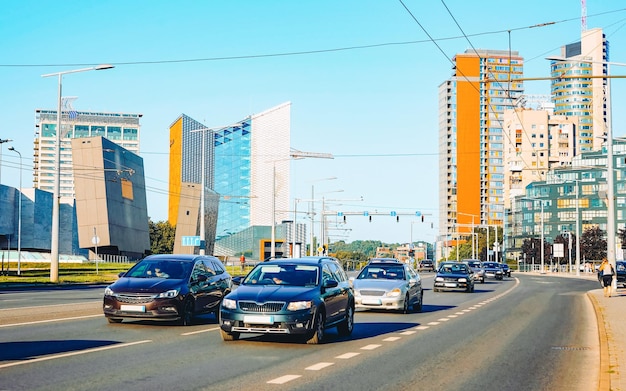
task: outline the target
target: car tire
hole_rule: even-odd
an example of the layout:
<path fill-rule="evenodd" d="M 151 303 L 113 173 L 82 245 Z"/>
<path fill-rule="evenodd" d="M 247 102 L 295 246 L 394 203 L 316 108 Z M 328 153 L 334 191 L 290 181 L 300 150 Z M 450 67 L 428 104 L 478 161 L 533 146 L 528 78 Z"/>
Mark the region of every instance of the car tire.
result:
<path fill-rule="evenodd" d="M 346 316 L 345 320 L 341 323 L 337 325 L 337 331 L 340 336 L 347 336 L 351 334 L 353 330 L 354 326 L 354 308 L 350 304 L 346 310 Z"/>
<path fill-rule="evenodd" d="M 179 324 L 182 326 L 189 326 L 193 324 L 194 316 L 193 310 L 194 308 L 193 302 L 190 298 L 184 302 L 181 316 L 179 320 Z"/>
<path fill-rule="evenodd" d="M 313 327 L 313 332 L 308 337 L 306 344 L 319 344 L 323 341 L 325 334 L 324 322 L 324 318 L 321 311 L 321 307 L 316 313 L 314 322 Z"/>
<path fill-rule="evenodd" d="M 434 293 L 435 292 L 439 292 L 439 289 L 437 288 L 433 288 Z"/>
<path fill-rule="evenodd" d="M 404 299 L 404 303 L 403 308 L 399 311 L 403 314 L 407 314 L 410 313 L 410 299 L 408 294 L 407 293 Z"/>
<path fill-rule="evenodd" d="M 415 312 L 421 312 L 423 307 L 423 288 L 420 292 L 419 299 L 417 303 L 415 304 L 413 308 Z"/>
<path fill-rule="evenodd" d="M 229 333 L 220 328 L 220 333 L 223 341 L 234 341 L 239 340 L 240 334 L 239 332 L 233 332 Z"/>
<path fill-rule="evenodd" d="M 109 323 L 116 324 L 120 323 L 124 320 L 120 318 L 115 318 L 107 317 L 107 320 Z"/>

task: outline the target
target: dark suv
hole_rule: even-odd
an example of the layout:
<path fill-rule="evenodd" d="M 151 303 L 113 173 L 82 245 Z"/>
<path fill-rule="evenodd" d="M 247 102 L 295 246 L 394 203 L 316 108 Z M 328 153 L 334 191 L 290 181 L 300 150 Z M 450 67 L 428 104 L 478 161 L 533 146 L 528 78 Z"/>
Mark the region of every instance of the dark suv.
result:
<path fill-rule="evenodd" d="M 425 271 L 429 271 L 433 272 L 435 271 L 435 267 L 433 261 L 431 260 L 425 259 L 419 262 L 418 271 L 420 272 Z"/>
<path fill-rule="evenodd" d="M 237 340 L 242 333 L 299 335 L 309 344 L 317 344 L 323 342 L 326 328 L 337 327 L 338 333 L 343 336 L 350 335 L 353 330 L 355 301 L 353 291 L 346 274 L 336 259 L 331 257 L 305 257 L 292 259 L 277 259 L 258 264 L 222 302 L 219 321 L 222 340 L 227 341 Z"/>

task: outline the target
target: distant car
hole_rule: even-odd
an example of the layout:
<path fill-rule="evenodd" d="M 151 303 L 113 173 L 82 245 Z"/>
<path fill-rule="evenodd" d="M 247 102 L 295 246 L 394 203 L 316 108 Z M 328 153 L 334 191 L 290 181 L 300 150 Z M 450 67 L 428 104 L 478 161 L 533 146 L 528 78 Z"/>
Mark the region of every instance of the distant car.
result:
<path fill-rule="evenodd" d="M 419 262 L 418 270 L 419 272 L 426 271 L 434 272 L 435 270 L 435 268 L 434 264 L 432 260 L 424 259 Z"/>
<path fill-rule="evenodd" d="M 377 258 L 371 258 L 369 261 L 369 263 L 383 262 L 383 263 L 387 262 L 391 262 L 400 263 L 400 262 L 401 261 L 396 258 L 391 258 L 379 257 Z"/>
<path fill-rule="evenodd" d="M 504 272 L 500 264 L 495 262 L 483 262 L 482 265 L 484 272 L 486 278 L 494 278 L 497 280 L 502 280 L 504 276 Z"/>
<path fill-rule="evenodd" d="M 616 268 L 615 272 L 617 280 L 617 285 L 621 284 L 624 287 L 626 287 L 626 261 L 616 261 Z M 598 281 L 602 284 L 602 274 L 598 269 L 597 274 Z"/>
<path fill-rule="evenodd" d="M 355 305 L 357 309 L 372 309 L 395 310 L 407 314 L 411 309 L 418 312 L 422 310 L 423 298 L 422 282 L 418 273 L 409 265 L 391 261 L 387 262 L 374 261 L 370 263 L 362 269 L 358 276 L 350 279 L 354 289 L 355 299 Z"/>
<path fill-rule="evenodd" d="M 444 290 L 463 290 L 466 292 L 474 292 L 474 276 L 471 267 L 465 262 L 441 262 L 439 265 L 435 279 L 433 291 L 438 292 Z"/>
<path fill-rule="evenodd" d="M 166 254 L 148 256 L 137 263 L 125 273 L 121 273 L 118 280 L 105 288 L 103 304 L 104 315 L 110 323 L 120 323 L 125 319 L 178 320 L 181 325 L 190 325 L 197 314 L 214 312 L 217 317 L 222 299 L 232 290 L 232 278 L 218 258 L 210 256 Z"/>
<path fill-rule="evenodd" d="M 334 257 L 316 257 L 290 258 L 270 260 L 256 265 L 241 282 L 239 286 L 223 299 L 219 320 L 221 336 L 224 341 L 238 340 L 243 333 L 293 335 L 300 336 L 309 344 L 322 343 L 325 338 L 325 330 L 335 326 L 340 336 L 346 336 L 352 333 L 354 325 L 355 300 L 352 287 L 344 270 Z"/>
<path fill-rule="evenodd" d="M 484 284 L 485 280 L 485 276 L 481 261 L 479 260 L 473 259 L 469 259 L 467 260 L 463 260 L 468 263 L 474 273 L 474 280 Z"/>
<path fill-rule="evenodd" d="M 501 269 L 502 267 L 503 272 L 506 277 L 511 277 L 511 271 L 509 265 L 506 263 L 500 263 Z"/>

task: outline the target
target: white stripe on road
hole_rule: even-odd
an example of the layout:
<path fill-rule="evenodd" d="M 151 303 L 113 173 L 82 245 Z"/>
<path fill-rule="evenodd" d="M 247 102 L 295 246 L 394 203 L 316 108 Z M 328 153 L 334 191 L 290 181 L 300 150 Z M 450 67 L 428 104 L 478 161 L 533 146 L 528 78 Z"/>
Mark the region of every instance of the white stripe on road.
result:
<path fill-rule="evenodd" d="M 61 358 L 68 357 L 101 351 L 131 346 L 144 343 L 152 342 L 152 340 L 143 340 L 134 342 L 119 344 L 108 346 L 67 353 L 52 355 L 33 359 L 29 359 L 24 361 L 14 362 L 0 365 L 0 369 L 19 365 L 28 364 L 50 360 Z"/>
<path fill-rule="evenodd" d="M 288 382 L 301 377 L 301 375 L 287 375 L 276 378 L 267 382 L 269 384 L 284 384 Z"/>
<path fill-rule="evenodd" d="M 97 300 L 99 301 L 78 302 L 74 303 L 54 304 L 47 305 L 43 306 L 34 306 L 24 307 L 10 308 L 6 308 L 0 309 L 0 311 L 11 311 L 27 309 L 42 308 L 58 307 L 61 306 L 66 307 L 70 307 L 76 305 L 88 304 L 97 303 L 101 304 L 103 300 Z M 8 300 L 4 300 L 2 301 L 6 301 Z"/>
<path fill-rule="evenodd" d="M 221 329 L 218 327 L 213 327 L 215 328 L 204 329 L 202 330 L 189 332 L 183 333 L 180 335 L 185 336 L 192 335 L 206 332 L 218 330 Z"/>
<path fill-rule="evenodd" d="M 410 335 L 415 334 L 415 331 L 407 330 L 408 331 L 404 331 L 399 334 L 403 335 Z"/>
<path fill-rule="evenodd" d="M 339 359 L 349 359 L 354 357 L 360 355 L 360 353 L 352 352 L 348 352 L 350 353 L 346 353 L 339 356 L 334 357 L 336 358 Z"/>
<path fill-rule="evenodd" d="M 361 350 L 373 350 L 378 348 L 383 345 L 377 344 L 369 344 L 371 345 L 367 345 L 361 348 Z"/>
<path fill-rule="evenodd" d="M 16 326 L 30 325 L 37 324 L 55 322 L 60 321 L 75 320 L 91 318 L 96 317 L 102 317 L 105 315 L 101 314 L 97 314 L 99 315 L 89 315 L 77 317 L 64 318 L 36 321 L 10 324 L 0 325 L 0 328 Z"/>
<path fill-rule="evenodd" d="M 383 341 L 388 342 L 393 342 L 398 340 L 402 338 L 400 337 L 388 337 L 384 339 L 383 340 Z"/>
<path fill-rule="evenodd" d="M 446 322 L 450 320 L 449 318 L 441 318 L 437 320 L 441 322 Z"/>
<path fill-rule="evenodd" d="M 440 322 L 429 322 L 428 325 L 433 326 L 440 324 Z"/>
<path fill-rule="evenodd" d="M 321 362 L 305 368 L 305 370 L 309 370 L 316 371 L 326 368 L 326 367 L 334 365 L 334 363 L 326 362 Z"/>
<path fill-rule="evenodd" d="M 429 326 L 419 326 L 414 328 L 417 330 L 425 330 L 429 328 Z"/>

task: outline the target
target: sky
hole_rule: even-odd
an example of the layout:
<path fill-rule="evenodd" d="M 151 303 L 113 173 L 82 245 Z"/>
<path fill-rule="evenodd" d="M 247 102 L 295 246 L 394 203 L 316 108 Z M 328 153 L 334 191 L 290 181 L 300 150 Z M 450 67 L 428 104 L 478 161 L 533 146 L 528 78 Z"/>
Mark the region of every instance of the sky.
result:
<path fill-rule="evenodd" d="M 380 240 L 384 242 L 435 241 L 438 233 L 438 86 L 452 76 L 452 57 L 469 49 L 514 50 L 524 57 L 524 77 L 549 77 L 549 56 L 558 56 L 563 45 L 581 40 L 581 0 L 544 1 L 448 0 L 226 0 L 184 1 L 143 0 L 75 1 L 23 0 L 4 3 L 0 15 L 0 139 L 14 140 L 1 145 L 0 184 L 19 187 L 19 157 L 7 148 L 12 145 L 23 156 L 23 188 L 32 187 L 33 146 L 36 109 L 57 109 L 57 78 L 40 75 L 105 64 L 115 65 L 111 70 L 70 74 L 63 77 L 63 95 L 77 97 L 72 106 L 78 111 L 141 113 L 141 148 L 146 177 L 148 213 L 153 221 L 167 220 L 169 125 L 183 113 L 210 127 L 222 127 L 285 102 L 291 102 L 291 147 L 302 151 L 332 153 L 335 159 L 305 159 L 291 161 L 291 198 L 310 199 L 314 189 L 316 199 L 325 198 L 329 210 L 352 212 L 370 211 L 372 222 L 360 215 L 347 215 L 346 222 L 330 232 L 331 241 Z M 586 0 L 586 28 L 602 28 L 610 43 L 610 62 L 626 63 L 626 11 L 623 0 Z M 612 80 L 613 133 L 616 137 L 625 135 L 626 82 L 618 78 Z M 526 94 L 549 94 L 549 81 L 526 81 Z M 612 75 L 626 75 L 626 69 L 616 64 L 610 67 Z M 415 214 L 424 214 L 424 223 Z M 399 222 L 390 212 L 399 214 Z"/>

